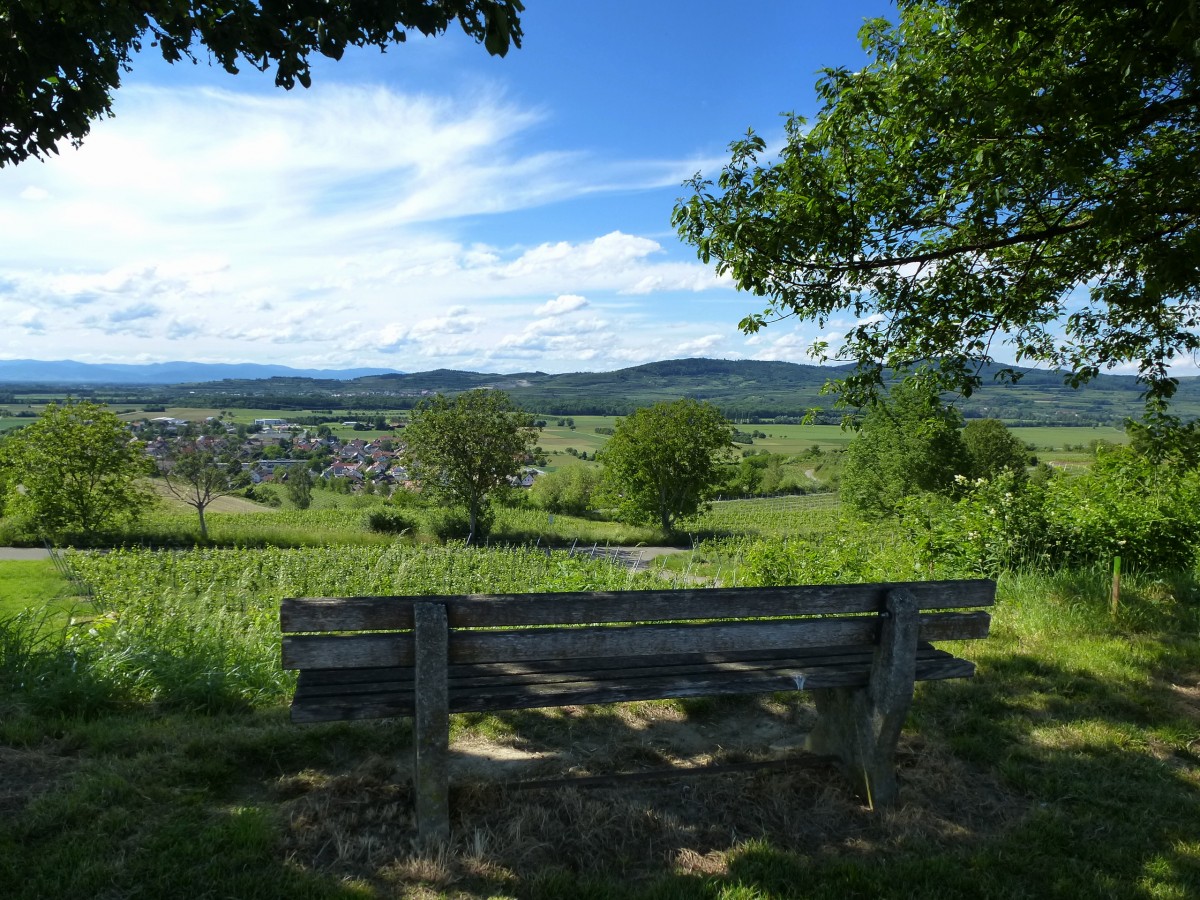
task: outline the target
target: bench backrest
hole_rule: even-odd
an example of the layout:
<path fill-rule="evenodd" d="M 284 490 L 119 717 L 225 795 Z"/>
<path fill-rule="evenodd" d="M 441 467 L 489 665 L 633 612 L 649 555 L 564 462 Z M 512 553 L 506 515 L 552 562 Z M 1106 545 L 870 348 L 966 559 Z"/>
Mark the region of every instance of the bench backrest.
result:
<path fill-rule="evenodd" d="M 469 664 L 545 659 L 629 657 L 827 647 L 857 647 L 874 645 L 889 590 L 901 586 L 914 595 L 920 608 L 920 641 L 980 639 L 988 634 L 990 616 L 984 611 L 950 612 L 945 610 L 988 607 L 994 602 L 995 582 L 986 580 L 689 590 L 398 597 L 294 598 L 282 601 L 283 667 L 290 669 L 334 669 L 411 667 L 415 661 L 414 608 L 425 603 L 444 606 L 448 625 L 448 663 Z"/>

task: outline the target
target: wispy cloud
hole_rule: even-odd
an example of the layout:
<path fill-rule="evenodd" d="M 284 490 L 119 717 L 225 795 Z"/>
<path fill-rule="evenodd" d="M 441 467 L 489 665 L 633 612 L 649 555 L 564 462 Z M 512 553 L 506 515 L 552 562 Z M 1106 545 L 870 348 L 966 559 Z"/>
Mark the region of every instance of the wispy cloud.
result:
<path fill-rule="evenodd" d="M 684 352 L 720 349 L 716 328 L 735 344 L 734 313 L 715 321 L 696 316 L 671 337 L 648 323 L 678 315 L 678 308 L 660 304 L 676 292 L 729 291 L 729 283 L 658 239 L 617 230 L 566 240 L 524 242 L 495 215 L 574 199 L 675 184 L 696 168 L 696 160 L 606 160 L 571 148 L 545 149 L 530 138 L 544 116 L 493 91 L 446 98 L 330 83 L 302 94 L 124 88 L 113 119 L 98 122 L 83 149 L 0 172 L 0 314 L 25 336 L 0 339 L 0 354 L 106 360 L 134 358 L 279 361 L 308 365 L 374 364 L 410 368 L 409 357 L 436 365 L 522 367 L 535 357 L 548 369 L 568 369 L 590 360 L 600 367 Z"/>

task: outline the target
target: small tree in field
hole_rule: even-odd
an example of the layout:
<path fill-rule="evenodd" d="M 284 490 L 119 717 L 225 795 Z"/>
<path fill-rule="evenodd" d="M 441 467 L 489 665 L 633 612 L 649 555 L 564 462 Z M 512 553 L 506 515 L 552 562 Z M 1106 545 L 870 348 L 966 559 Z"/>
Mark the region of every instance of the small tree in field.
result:
<path fill-rule="evenodd" d="M 876 400 L 867 412 L 858 435 L 848 448 L 840 482 L 842 499 L 859 514 L 868 518 L 878 518 L 895 513 L 904 499 L 922 493 L 950 494 L 954 490 L 955 476 L 969 474 L 971 465 L 960 430 L 961 419 L 957 411 L 942 403 L 935 380 L 914 376 L 896 386 L 886 400 Z"/>
<path fill-rule="evenodd" d="M 287 473 L 286 489 L 289 498 L 297 509 L 304 510 L 311 506 L 312 498 L 313 480 L 306 461 L 298 465 L 291 467 Z"/>
<path fill-rule="evenodd" d="M 491 496 L 509 483 L 509 478 L 517 475 L 534 445 L 537 433 L 531 416 L 518 410 L 504 392 L 478 389 L 461 393 L 452 400 L 440 395 L 420 402 L 410 413 L 405 435 L 408 445 L 406 459 L 410 476 L 421 485 L 422 492 L 441 497 L 466 507 L 471 535 L 486 531 L 486 513 Z"/>
<path fill-rule="evenodd" d="M 221 463 L 212 451 L 198 448 L 193 444 L 182 447 L 163 467 L 164 478 L 168 491 L 179 500 L 194 508 L 198 513 L 201 538 L 206 541 L 208 537 L 205 513 L 209 505 L 219 497 L 228 495 L 241 487 L 240 467 L 235 464 L 228 466 Z"/>
<path fill-rule="evenodd" d="M 50 403 L 36 421 L 8 437 L 0 447 L 0 468 L 7 472 L 0 479 L 8 481 L 7 512 L 27 519 L 40 534 L 48 537 L 73 532 L 91 532 L 113 527 L 135 518 L 150 503 L 151 495 L 138 481 L 150 468 L 142 454 L 140 442 L 133 440 L 127 427 L 106 405 L 89 402 L 68 402 L 62 405 Z"/>
<path fill-rule="evenodd" d="M 603 495 L 615 505 L 621 518 L 631 522 L 655 522 L 669 532 L 678 518 L 694 513 L 713 495 L 725 478 L 724 464 L 731 459 L 733 429 L 716 408 L 709 404 L 686 398 L 640 409 L 617 423 L 612 437 L 597 457 L 604 465 Z"/>

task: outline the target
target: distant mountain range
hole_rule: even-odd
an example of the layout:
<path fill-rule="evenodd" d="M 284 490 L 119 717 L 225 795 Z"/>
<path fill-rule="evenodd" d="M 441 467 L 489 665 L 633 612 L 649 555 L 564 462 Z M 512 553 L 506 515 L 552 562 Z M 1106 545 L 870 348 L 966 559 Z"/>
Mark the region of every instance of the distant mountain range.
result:
<path fill-rule="evenodd" d="M 551 374 L 536 371 L 506 374 L 443 370 L 407 373 L 383 369 L 309 370 L 254 364 L 231 365 L 178 362 L 141 365 L 97 365 L 66 361 L 0 361 L 0 383 L 30 385 L 32 390 L 56 393 L 71 388 L 109 402 L 293 410 L 318 409 L 404 409 L 430 393 L 454 393 L 478 387 L 504 390 L 525 410 L 548 415 L 626 415 L 641 406 L 686 396 L 710 402 L 737 421 L 792 419 L 818 408 L 824 421 L 837 421 L 843 411 L 834 408 L 834 398 L 822 390 L 827 381 L 838 378 L 845 369 L 783 362 L 694 358 L 662 361 L 613 371 Z M 1021 369 L 1022 379 L 1015 385 L 994 381 L 996 365 L 973 396 L 954 402 L 966 417 L 995 417 L 1016 424 L 1117 424 L 1142 413 L 1141 387 L 1132 375 L 1102 375 L 1080 390 L 1067 387 L 1060 372 Z M 1182 377 L 1173 406 L 1176 413 L 1187 418 L 1200 417 L 1200 376 Z"/>
<path fill-rule="evenodd" d="M 226 379 L 261 379 L 280 377 L 344 380 L 382 374 L 395 374 L 395 370 L 382 368 L 359 368 L 335 370 L 298 369 L 280 365 L 242 364 L 210 364 L 179 361 L 147 364 L 89 364 L 69 360 L 53 361 L 31 360 L 0 360 L 0 383 L 23 383 L 67 385 L 160 385 L 220 381 Z"/>

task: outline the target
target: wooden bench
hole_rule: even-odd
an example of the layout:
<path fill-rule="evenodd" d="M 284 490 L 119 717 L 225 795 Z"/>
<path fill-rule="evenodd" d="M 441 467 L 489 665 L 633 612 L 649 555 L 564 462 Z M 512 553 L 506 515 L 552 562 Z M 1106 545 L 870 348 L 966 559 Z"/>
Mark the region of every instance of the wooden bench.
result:
<path fill-rule="evenodd" d="M 857 791 L 877 807 L 895 802 L 894 751 L 918 681 L 972 676 L 975 664 L 929 645 L 931 641 L 979 639 L 987 636 L 996 587 L 993 581 L 968 581 L 694 590 L 406 597 L 301 598 L 282 601 L 283 667 L 300 670 L 291 719 L 302 723 L 409 715 L 414 719 L 414 787 L 418 828 L 422 838 L 443 839 L 448 833 L 448 716 L 452 713 L 802 690 L 812 691 L 820 718 L 806 746 L 813 752 L 835 756 Z"/>

